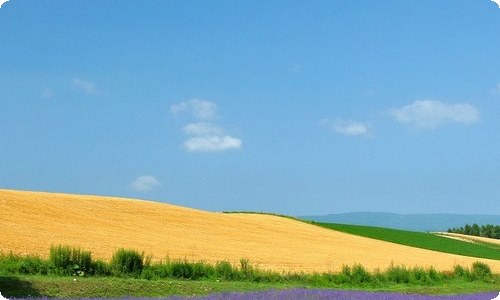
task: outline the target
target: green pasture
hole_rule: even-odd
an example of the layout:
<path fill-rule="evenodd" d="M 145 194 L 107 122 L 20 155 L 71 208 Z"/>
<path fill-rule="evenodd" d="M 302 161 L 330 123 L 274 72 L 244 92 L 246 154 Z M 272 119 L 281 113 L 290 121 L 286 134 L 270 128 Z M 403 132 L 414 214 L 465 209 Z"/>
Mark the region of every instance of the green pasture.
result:
<path fill-rule="evenodd" d="M 49 276 L 0 276 L 0 292 L 9 298 L 45 297 L 56 298 L 108 298 L 131 297 L 163 297 L 175 295 L 189 296 L 200 295 L 222 292 L 239 292 L 278 289 L 303 288 L 329 288 L 351 290 L 382 291 L 388 291 L 408 293 L 435 294 L 447 294 L 489 292 L 499 291 L 500 285 L 481 281 L 455 280 L 424 286 L 416 284 L 409 284 L 381 283 L 376 285 L 340 284 L 327 284 L 299 282 L 259 282 L 200 280 L 187 280 L 171 279 L 151 280 L 132 278 L 99 277 L 77 278 L 76 282 L 72 277 Z"/>
<path fill-rule="evenodd" d="M 386 241 L 409 246 L 448 253 L 488 259 L 500 260 L 500 251 L 497 246 L 481 243 L 471 243 L 448 238 L 429 233 L 409 231 L 377 227 L 354 225 L 327 223 L 323 223 L 313 222 L 313 224 L 326 228 L 360 236 Z"/>

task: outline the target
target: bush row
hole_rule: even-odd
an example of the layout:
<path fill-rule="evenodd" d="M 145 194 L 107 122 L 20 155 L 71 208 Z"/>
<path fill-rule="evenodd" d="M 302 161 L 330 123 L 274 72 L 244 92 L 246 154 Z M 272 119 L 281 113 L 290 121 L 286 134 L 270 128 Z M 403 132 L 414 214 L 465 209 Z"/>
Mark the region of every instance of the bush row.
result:
<path fill-rule="evenodd" d="M 446 232 L 452 233 L 456 233 L 475 236 L 485 237 L 489 238 L 500 239 L 500 225 L 487 224 L 479 226 L 479 225 L 475 223 L 471 225 L 467 224 L 465 226 L 457 228 L 451 228 Z"/>
<path fill-rule="evenodd" d="M 150 280 L 171 278 L 178 279 L 198 280 L 203 279 L 225 281 L 278 282 L 296 282 L 319 286 L 324 286 L 346 284 L 355 285 L 393 283 L 429 285 L 455 279 L 471 281 L 483 281 L 492 282 L 494 277 L 489 266 L 481 262 L 474 262 L 470 269 L 462 266 L 456 266 L 452 272 L 440 272 L 432 268 L 426 268 L 417 267 L 409 268 L 392 264 L 384 271 L 376 270 L 372 272 L 367 271 L 362 265 L 343 266 L 340 272 L 320 273 L 311 274 L 301 273 L 283 273 L 262 270 L 251 265 L 247 259 L 241 259 L 239 265 L 234 265 L 227 261 L 222 261 L 212 264 L 201 262 L 190 262 L 186 260 L 168 260 L 152 263 L 151 258 L 134 250 L 120 249 L 116 251 L 109 262 L 93 259 L 90 251 L 60 245 L 51 247 L 49 259 L 43 259 L 37 256 L 22 256 L 11 254 L 0 254 L 0 275 L 46 275 L 69 276 L 109 276 L 142 278 Z"/>

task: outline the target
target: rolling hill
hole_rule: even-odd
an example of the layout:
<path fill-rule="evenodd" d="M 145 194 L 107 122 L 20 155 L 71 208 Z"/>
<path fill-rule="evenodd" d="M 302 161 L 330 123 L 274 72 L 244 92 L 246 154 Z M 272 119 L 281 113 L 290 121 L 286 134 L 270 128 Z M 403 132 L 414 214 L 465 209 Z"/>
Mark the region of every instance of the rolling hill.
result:
<path fill-rule="evenodd" d="M 373 226 L 415 231 L 428 231 L 432 232 L 439 231 L 446 231 L 450 228 L 463 226 L 466 224 L 500 224 L 500 215 L 459 214 L 401 214 L 381 212 L 354 212 L 350 213 L 346 213 L 311 216 L 300 216 L 299 218 L 316 222 L 348 224 L 357 225 Z"/>
<path fill-rule="evenodd" d="M 242 258 L 248 258 L 251 263 L 265 269 L 304 272 L 338 271 L 344 264 L 362 263 L 367 269 L 385 268 L 391 264 L 417 265 L 426 267 L 433 266 L 440 270 L 450 270 L 457 264 L 469 266 L 475 261 L 480 260 L 490 265 L 495 272 L 500 273 L 500 260 L 481 259 L 426 250 L 353 235 L 281 217 L 258 214 L 228 214 L 209 212 L 156 202 L 119 198 L 6 190 L 0 190 L 0 251 L 47 256 L 51 244 L 62 244 L 81 247 L 92 252 L 98 258 L 109 259 L 115 250 L 122 247 L 140 250 L 152 255 L 154 259 L 175 258 L 212 262 L 227 260 L 236 263 Z"/>

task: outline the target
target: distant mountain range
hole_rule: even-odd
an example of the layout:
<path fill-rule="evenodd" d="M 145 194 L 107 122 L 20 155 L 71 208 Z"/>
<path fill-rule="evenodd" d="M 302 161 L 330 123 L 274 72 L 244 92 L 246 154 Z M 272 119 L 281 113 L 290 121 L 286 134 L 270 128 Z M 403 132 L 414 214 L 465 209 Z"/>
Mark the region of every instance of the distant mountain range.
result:
<path fill-rule="evenodd" d="M 349 224 L 374 226 L 417 231 L 446 231 L 448 228 L 464 226 L 466 224 L 471 224 L 476 223 L 480 225 L 489 224 L 500 225 L 500 215 L 455 214 L 402 214 L 378 212 L 355 212 L 351 213 L 346 213 L 311 216 L 299 216 L 299 218 L 319 222 Z"/>

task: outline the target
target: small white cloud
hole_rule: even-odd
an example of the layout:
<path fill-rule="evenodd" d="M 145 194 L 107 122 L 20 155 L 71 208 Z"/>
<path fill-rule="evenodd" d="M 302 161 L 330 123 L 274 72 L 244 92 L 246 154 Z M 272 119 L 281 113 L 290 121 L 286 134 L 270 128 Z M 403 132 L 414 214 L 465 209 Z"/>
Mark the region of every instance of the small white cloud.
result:
<path fill-rule="evenodd" d="M 183 144 L 183 148 L 189 152 L 220 152 L 233 149 L 238 149 L 242 147 L 242 140 L 238 138 L 230 136 L 225 132 L 224 128 L 214 123 L 213 120 L 217 119 L 217 107 L 215 103 L 206 100 L 197 99 L 193 99 L 170 106 L 170 112 L 174 114 L 188 112 L 199 122 L 195 122 L 188 124 L 182 128 L 187 137 Z"/>
<path fill-rule="evenodd" d="M 74 78 L 72 82 L 74 87 L 78 89 L 80 91 L 88 95 L 96 94 L 97 92 L 97 90 L 95 84 L 87 80 L 80 79 L 78 78 Z"/>
<path fill-rule="evenodd" d="M 400 108 L 390 110 L 389 112 L 399 123 L 407 124 L 419 129 L 431 129 L 450 123 L 458 123 L 467 125 L 475 123 L 479 121 L 479 111 L 473 106 L 469 104 L 449 104 L 438 101 L 430 100 L 420 100 Z"/>
<path fill-rule="evenodd" d="M 221 127 L 212 123 L 202 122 L 204 123 L 193 123 L 186 125 L 183 129 L 184 132 L 191 137 L 184 142 L 184 148 L 190 152 L 219 152 L 232 149 L 238 149 L 242 147 L 242 140 L 226 134 L 224 129 Z"/>
<path fill-rule="evenodd" d="M 0 0 L 0 7 L 1 9 L 2 5 L 9 1 L 10 0 Z"/>
<path fill-rule="evenodd" d="M 212 120 L 217 118 L 217 114 L 216 112 L 217 106 L 212 102 L 206 100 L 198 99 L 193 99 L 172 105 L 170 108 L 171 113 L 175 113 L 188 112 L 192 113 L 195 118 L 199 120 Z"/>
<path fill-rule="evenodd" d="M 337 120 L 333 125 L 333 130 L 338 133 L 341 134 L 351 136 L 361 136 L 369 134 L 369 129 L 367 125 L 361 122 L 351 121 Z"/>
<path fill-rule="evenodd" d="M 208 135 L 204 135 L 200 136 L 191 137 L 184 142 L 184 146 L 187 151 L 192 152 L 219 152 L 232 149 L 238 149 L 242 147 L 242 140 L 237 138 L 232 137 L 228 135 L 224 136 Z"/>
<path fill-rule="evenodd" d="M 338 119 L 334 121 L 328 119 L 320 120 L 320 124 L 329 128 L 336 133 L 348 136 L 366 136 L 370 134 L 370 130 L 368 125 L 362 122 L 347 120 Z"/>
<path fill-rule="evenodd" d="M 183 129 L 183 130 L 186 134 L 193 135 L 224 135 L 224 129 L 219 126 L 216 125 L 211 123 L 201 122 L 203 123 L 193 123 L 186 125 Z"/>
<path fill-rule="evenodd" d="M 138 177 L 132 182 L 131 187 L 133 190 L 138 191 L 150 191 L 161 185 L 161 184 L 155 177 L 148 175 L 144 175 Z"/>
<path fill-rule="evenodd" d="M 490 0 L 495 3 L 499 6 L 500 9 L 500 0 Z"/>

